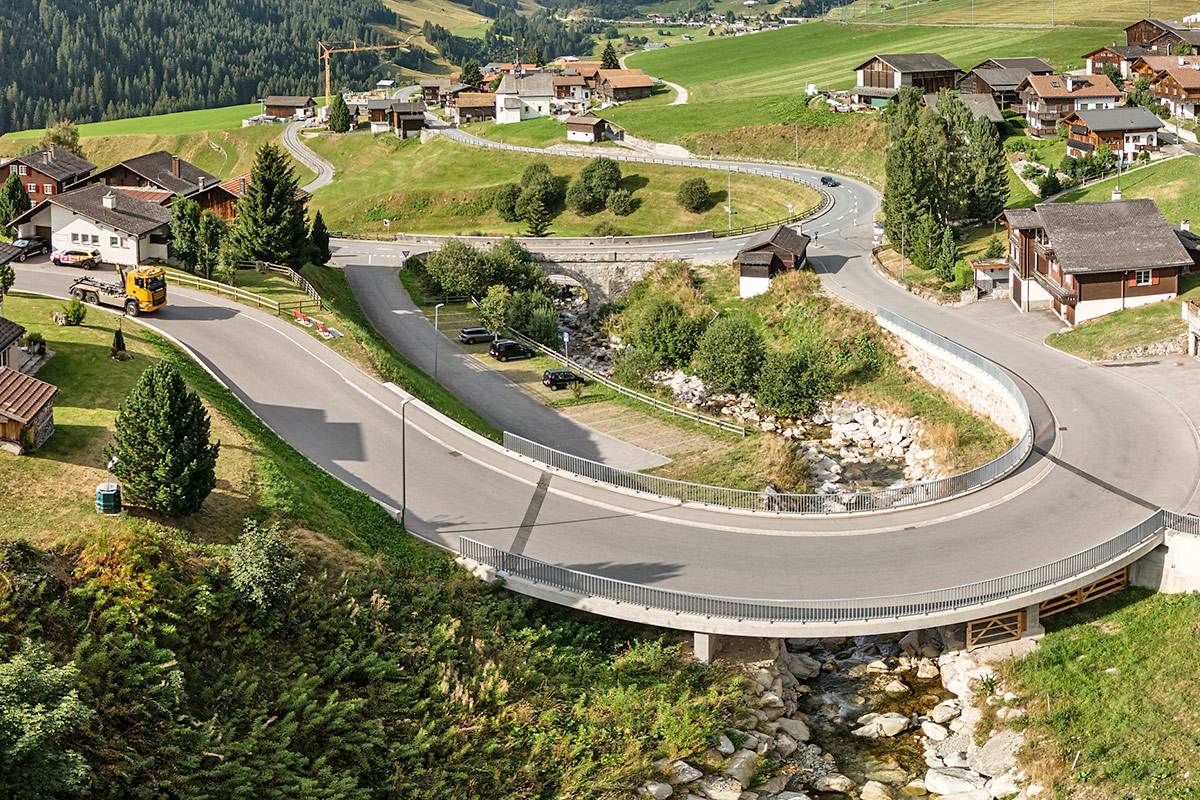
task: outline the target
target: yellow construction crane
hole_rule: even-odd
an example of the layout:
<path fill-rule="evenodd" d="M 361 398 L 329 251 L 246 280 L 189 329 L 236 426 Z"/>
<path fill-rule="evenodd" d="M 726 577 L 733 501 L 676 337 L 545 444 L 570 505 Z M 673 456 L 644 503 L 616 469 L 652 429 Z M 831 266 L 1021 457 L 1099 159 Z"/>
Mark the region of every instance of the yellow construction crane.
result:
<path fill-rule="evenodd" d="M 349 47 L 336 48 L 323 42 L 318 42 L 319 60 L 325 62 L 326 107 L 330 106 L 331 98 L 330 55 L 338 53 L 405 48 L 412 37 L 411 35 L 404 43 L 372 46 L 360 46 L 356 44 Z"/>

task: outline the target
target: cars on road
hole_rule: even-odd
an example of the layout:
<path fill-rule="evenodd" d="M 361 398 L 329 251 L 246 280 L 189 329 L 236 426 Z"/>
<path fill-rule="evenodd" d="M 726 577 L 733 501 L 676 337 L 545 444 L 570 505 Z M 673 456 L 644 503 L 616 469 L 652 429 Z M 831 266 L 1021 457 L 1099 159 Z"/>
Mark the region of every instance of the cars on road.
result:
<path fill-rule="evenodd" d="M 459 338 L 460 342 L 470 345 L 481 342 L 494 340 L 497 335 L 481 327 L 472 327 L 460 329 Z"/>
<path fill-rule="evenodd" d="M 836 187 L 840 185 L 839 182 L 830 176 L 823 176 L 819 179 L 821 184 L 827 187 Z"/>
<path fill-rule="evenodd" d="M 28 257 L 51 252 L 51 248 L 48 242 L 44 238 L 35 236 L 16 238 L 11 245 L 21 251 L 16 255 L 16 259 L 21 262 L 25 261 Z"/>
<path fill-rule="evenodd" d="M 549 369 L 544 372 L 543 376 L 542 383 L 553 391 L 568 387 L 573 383 L 585 384 L 584 378 L 567 369 Z"/>
<path fill-rule="evenodd" d="M 521 343 L 511 340 L 499 340 L 493 342 L 489 350 L 489 355 L 494 358 L 502 362 L 512 359 L 517 359 L 532 358 L 535 354 L 533 349 Z"/>
<path fill-rule="evenodd" d="M 86 270 L 90 269 L 99 262 L 100 253 L 98 249 L 76 247 L 57 250 L 52 253 L 50 260 L 54 265 L 71 265 L 78 266 Z"/>

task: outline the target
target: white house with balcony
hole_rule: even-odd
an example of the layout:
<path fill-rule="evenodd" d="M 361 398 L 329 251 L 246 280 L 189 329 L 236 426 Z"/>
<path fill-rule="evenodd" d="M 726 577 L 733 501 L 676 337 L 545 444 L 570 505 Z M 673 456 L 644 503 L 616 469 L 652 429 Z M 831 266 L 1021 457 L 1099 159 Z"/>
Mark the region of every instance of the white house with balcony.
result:
<path fill-rule="evenodd" d="M 497 124 L 509 124 L 552 114 L 552 102 L 555 92 L 553 77 L 550 73 L 540 73 L 521 75 L 510 73 L 504 76 L 495 94 L 496 111 L 495 118 Z"/>

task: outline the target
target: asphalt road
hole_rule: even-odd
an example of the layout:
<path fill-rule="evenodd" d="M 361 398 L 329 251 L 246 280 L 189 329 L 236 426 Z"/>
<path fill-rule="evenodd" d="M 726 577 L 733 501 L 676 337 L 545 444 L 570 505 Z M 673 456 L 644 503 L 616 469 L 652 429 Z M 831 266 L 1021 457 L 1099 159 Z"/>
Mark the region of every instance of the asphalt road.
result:
<path fill-rule="evenodd" d="M 284 128 L 283 143 L 295 158 L 317 173 L 316 177 L 310 182 L 300 188 L 310 193 L 331 183 L 334 176 L 334 167 L 328 160 L 313 151 L 300 141 L 298 131 L 307 124 L 302 121 L 290 123 Z"/>

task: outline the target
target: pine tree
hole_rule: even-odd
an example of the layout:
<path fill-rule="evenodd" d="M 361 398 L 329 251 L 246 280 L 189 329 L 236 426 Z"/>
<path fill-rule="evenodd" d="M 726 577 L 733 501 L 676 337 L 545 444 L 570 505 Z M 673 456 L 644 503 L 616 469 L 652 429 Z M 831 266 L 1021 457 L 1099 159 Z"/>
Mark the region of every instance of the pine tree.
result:
<path fill-rule="evenodd" d="M 11 236 L 15 233 L 12 228 L 8 227 L 8 223 L 32 207 L 31 201 L 23 183 L 15 173 L 10 173 L 0 190 L 0 230 L 7 236 Z"/>
<path fill-rule="evenodd" d="M 459 80 L 460 83 L 472 88 L 477 88 L 481 86 L 483 82 L 483 77 L 477 61 L 471 60 L 466 63 L 462 70 Z"/>
<path fill-rule="evenodd" d="M 215 485 L 215 467 L 220 444 L 210 442 L 210 421 L 198 395 L 189 389 L 178 371 L 167 362 L 160 362 L 144 372 L 117 414 L 113 443 L 104 449 L 106 459 L 116 459 L 111 471 L 123 482 L 127 499 L 134 504 L 149 508 L 167 517 L 176 517 L 197 512 Z"/>
<path fill-rule="evenodd" d="M 545 59 L 541 48 L 539 45 L 535 44 L 532 49 L 529 56 L 532 63 L 537 66 L 540 67 L 545 65 Z"/>
<path fill-rule="evenodd" d="M 995 219 L 1005 208 L 1010 192 L 1007 160 L 998 135 L 992 123 L 985 118 L 981 118 L 973 124 L 970 139 L 968 165 L 972 179 L 970 189 L 970 215 L 984 222 Z"/>
<path fill-rule="evenodd" d="M 327 264 L 331 258 L 331 253 L 329 244 L 330 238 L 329 234 L 320 211 L 317 211 L 314 216 L 309 234 L 310 248 L 310 259 L 314 264 L 323 265 Z"/>
<path fill-rule="evenodd" d="M 339 93 L 332 98 L 330 112 L 330 127 L 334 132 L 341 133 L 347 132 L 350 128 L 350 115 L 348 107 L 342 95 Z"/>
<path fill-rule="evenodd" d="M 943 233 L 935 264 L 936 276 L 945 283 L 949 283 L 955 281 L 955 266 L 959 257 L 953 229 L 947 225 Z"/>
<path fill-rule="evenodd" d="M 114 338 L 110 350 L 111 354 L 114 358 L 125 352 L 126 348 L 121 328 L 117 328 L 114 333 Z"/>
<path fill-rule="evenodd" d="M 619 60 L 611 41 L 606 43 L 601 55 L 601 65 L 602 69 L 616 69 L 620 68 Z"/>
<path fill-rule="evenodd" d="M 231 231 L 234 243 L 242 259 L 276 262 L 296 268 L 303 264 L 308 254 L 308 235 L 304 199 L 297 197 L 298 180 L 282 149 L 272 144 L 266 144 L 258 149 L 246 195 L 238 201 L 236 219 Z"/>
<path fill-rule="evenodd" d="M 545 236 L 549 228 L 550 218 L 545 206 L 540 199 L 531 199 L 526 207 L 525 221 L 527 225 L 527 235 L 535 237 Z"/>

